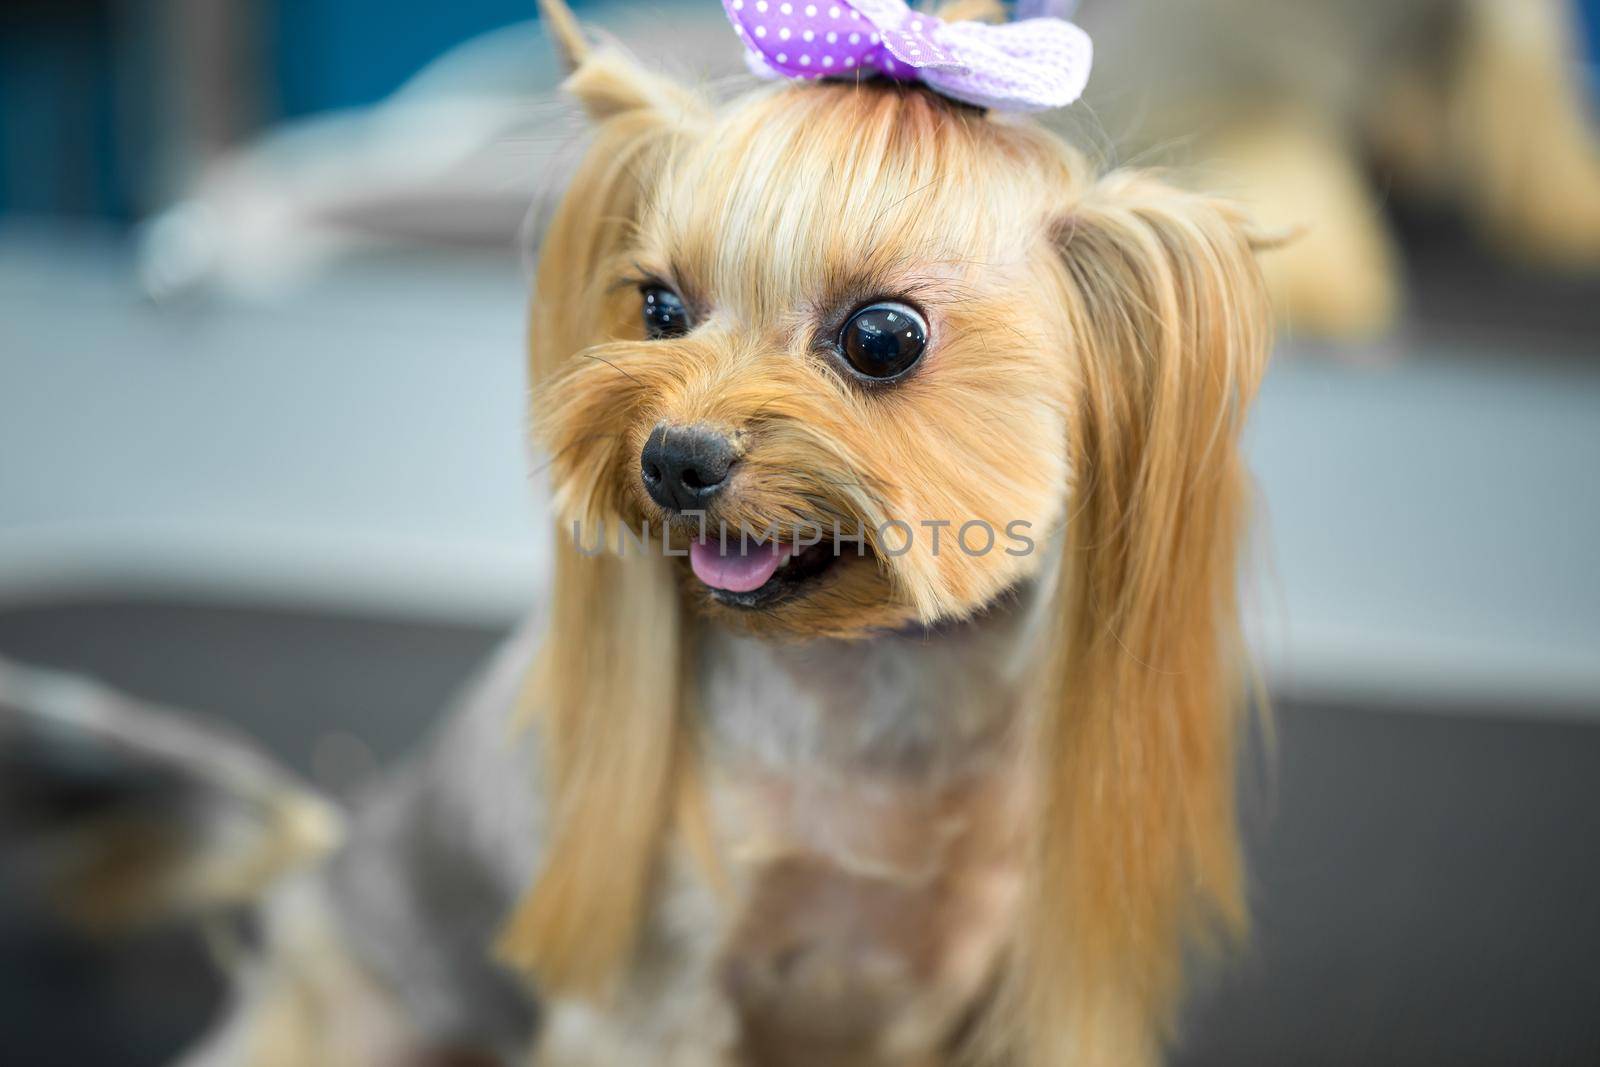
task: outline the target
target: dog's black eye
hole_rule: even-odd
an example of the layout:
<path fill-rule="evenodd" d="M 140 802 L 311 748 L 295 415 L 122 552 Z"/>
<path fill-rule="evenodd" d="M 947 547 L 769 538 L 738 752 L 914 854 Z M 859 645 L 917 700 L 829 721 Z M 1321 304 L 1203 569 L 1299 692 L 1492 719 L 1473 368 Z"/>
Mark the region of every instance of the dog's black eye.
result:
<path fill-rule="evenodd" d="M 853 313 L 841 332 L 840 347 L 849 363 L 863 376 L 875 379 L 893 378 L 905 372 L 919 360 L 927 343 L 927 327 L 921 315 L 906 305 L 894 302 L 879 302 L 864 307 Z"/>
<path fill-rule="evenodd" d="M 654 339 L 677 337 L 687 333 L 690 328 L 687 311 L 681 298 L 671 290 L 663 286 L 647 286 L 642 289 L 643 297 L 643 317 L 647 336 Z"/>

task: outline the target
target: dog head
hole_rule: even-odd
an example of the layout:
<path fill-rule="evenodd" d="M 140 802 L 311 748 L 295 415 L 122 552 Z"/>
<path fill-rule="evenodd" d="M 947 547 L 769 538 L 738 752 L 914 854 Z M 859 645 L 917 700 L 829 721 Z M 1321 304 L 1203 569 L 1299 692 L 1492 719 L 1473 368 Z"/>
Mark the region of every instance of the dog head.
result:
<path fill-rule="evenodd" d="M 848 636 L 969 617 L 1026 580 L 1048 579 L 1056 604 L 1034 721 L 1041 814 L 1028 906 L 1006 998 L 1027 1021 L 1011 1028 L 1042 1062 L 1061 1062 L 1096 1045 L 1142 1049 L 1176 984 L 1180 935 L 1199 901 L 1226 919 L 1240 915 L 1231 797 L 1232 707 L 1237 687 L 1233 576 L 1245 500 L 1235 438 L 1264 361 L 1267 312 L 1243 219 L 1231 207 L 1134 172 L 1097 176 L 1076 151 L 1034 125 L 997 118 L 917 89 L 877 83 L 810 84 L 758 91 L 719 109 L 609 50 L 591 51 L 568 22 L 568 48 L 580 57 L 568 86 L 597 121 L 595 140 L 545 235 L 532 321 L 533 419 L 548 462 L 559 544 L 552 624 L 538 687 L 559 825 L 543 878 L 507 930 L 506 950 L 556 988 L 595 988 L 629 953 L 657 842 L 681 821 L 694 753 L 684 741 L 683 637 L 706 619 L 776 637 Z M 643 524 L 655 530 L 653 551 L 637 547 Z"/>
<path fill-rule="evenodd" d="M 1041 568 L 1073 480 L 1068 430 L 1084 347 L 1074 339 L 1061 249 L 1075 168 L 1066 153 L 1032 127 L 1004 125 L 927 93 L 885 86 L 840 84 L 766 92 L 719 115 L 679 126 L 629 176 L 640 183 L 634 223 L 599 262 L 555 264 L 562 277 L 592 269 L 587 347 L 553 356 L 537 410 L 563 535 L 599 551 L 639 550 L 621 531 L 670 530 L 689 552 L 678 564 L 691 605 L 724 621 L 770 633 L 855 635 L 877 628 L 966 617 Z"/>

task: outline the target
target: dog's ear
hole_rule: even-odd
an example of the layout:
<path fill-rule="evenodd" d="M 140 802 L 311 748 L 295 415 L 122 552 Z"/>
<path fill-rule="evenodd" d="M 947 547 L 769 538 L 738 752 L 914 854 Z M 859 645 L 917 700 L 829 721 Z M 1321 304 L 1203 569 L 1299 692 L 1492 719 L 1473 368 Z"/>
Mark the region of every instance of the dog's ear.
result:
<path fill-rule="evenodd" d="M 676 141 L 706 117 L 709 108 L 699 95 L 647 69 L 617 44 L 592 45 L 562 0 L 540 0 L 540 7 L 559 53 L 571 72 L 562 87 L 577 99 L 594 124 L 593 140 L 539 242 L 536 294 L 530 337 L 533 383 L 535 390 L 574 353 L 598 340 L 597 335 L 610 327 L 606 297 L 613 294 L 611 265 L 632 233 L 650 181 Z"/>
<path fill-rule="evenodd" d="M 553 585 L 544 641 L 527 690 L 526 706 L 539 730 L 550 819 L 540 874 L 501 932 L 497 949 L 505 960 L 529 972 L 544 994 L 603 993 L 631 954 L 663 838 L 674 829 L 693 834 L 680 799 L 694 795 L 687 732 L 679 726 L 683 714 L 680 605 L 668 559 L 640 554 L 585 556 L 559 527 L 554 537 Z M 638 317 L 637 297 L 618 289 L 615 278 L 651 183 L 675 141 L 705 112 L 694 95 L 641 68 L 620 47 L 591 47 L 565 4 L 542 0 L 541 9 L 572 70 L 566 84 L 596 123 L 593 141 L 542 239 L 529 332 L 534 419 L 551 377 L 587 347 L 622 335 L 621 316 Z"/>
<path fill-rule="evenodd" d="M 621 46 L 610 40 L 593 41 L 563 0 L 539 0 L 539 11 L 562 65 L 569 74 L 562 89 L 581 103 L 590 117 L 598 122 L 629 111 L 655 112 L 665 116 L 699 110 L 701 103 L 693 93 L 670 79 L 644 67 Z"/>
<path fill-rule="evenodd" d="M 1265 364 L 1269 313 L 1243 217 L 1224 203 L 1176 190 L 1146 175 L 1119 172 L 1088 189 L 1059 222 L 1055 240 L 1065 274 L 1075 373 L 1080 377 L 1070 445 L 1077 467 L 1056 604 L 1060 632 L 1035 746 L 1041 814 L 1017 970 L 1025 1064 L 1130 1064 L 1157 1062 L 1182 972 L 1182 947 L 1197 934 L 1243 930 L 1244 912 L 1234 806 L 1235 751 L 1245 670 L 1236 612 L 1236 564 L 1246 523 L 1247 488 L 1238 448 L 1239 429 Z"/>

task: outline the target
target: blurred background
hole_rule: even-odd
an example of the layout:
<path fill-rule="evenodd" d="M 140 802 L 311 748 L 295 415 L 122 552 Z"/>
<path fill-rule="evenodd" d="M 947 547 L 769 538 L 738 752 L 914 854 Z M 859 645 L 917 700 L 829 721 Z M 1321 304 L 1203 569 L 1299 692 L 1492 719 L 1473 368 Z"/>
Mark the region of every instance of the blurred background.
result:
<path fill-rule="evenodd" d="M 1310 235 L 1274 275 L 1286 329 L 1249 432 L 1261 503 L 1248 590 L 1250 632 L 1277 710 L 1275 737 L 1245 791 L 1257 918 L 1254 943 L 1232 971 L 1204 978 L 1175 1060 L 1181 1064 L 1600 1063 L 1600 432 L 1600 2 L 1525 0 L 1088 0 L 1081 15 L 1100 45 L 1090 100 L 1055 120 L 1104 160 L 1172 163 Z M 525 219 L 558 190 L 583 128 L 551 93 L 559 77 L 528 0 L 8 0 L 0 9 L 0 657 L 85 674 L 144 698 L 225 719 L 334 796 L 348 796 L 414 743 L 457 686 L 540 592 L 548 533 L 524 436 Z M 56 925 L 30 893 L 0 811 L 0 1059 L 27 1064 L 163 1064 L 220 1006 L 217 974 L 196 936 L 167 929 L 96 941 Z M 574 5 L 647 56 L 708 84 L 738 76 L 739 53 L 713 0 Z"/>

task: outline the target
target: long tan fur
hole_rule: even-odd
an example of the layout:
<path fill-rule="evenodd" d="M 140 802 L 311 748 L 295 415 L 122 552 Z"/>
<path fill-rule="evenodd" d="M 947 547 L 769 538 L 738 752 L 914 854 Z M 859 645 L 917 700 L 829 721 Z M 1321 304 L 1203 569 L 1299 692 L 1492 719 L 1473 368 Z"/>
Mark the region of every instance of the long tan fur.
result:
<path fill-rule="evenodd" d="M 1243 930 L 1244 910 L 1233 798 L 1235 745 L 1243 659 L 1235 608 L 1235 564 L 1245 519 L 1246 488 L 1236 438 L 1265 362 L 1264 303 L 1241 220 L 1204 197 L 1184 197 L 1145 177 L 1113 176 L 1062 223 L 1062 254 L 1071 280 L 1073 323 L 1087 355 L 1074 451 L 1087 457 L 1068 535 L 1059 599 L 1061 635 L 1037 726 L 1043 808 L 1036 869 L 1019 944 L 1027 1064 L 1136 1064 L 1155 1060 L 1179 983 L 1185 937 L 1215 920 L 1230 933 Z"/>
<path fill-rule="evenodd" d="M 528 969 L 548 991 L 597 994 L 626 962 L 634 940 L 682 763 L 679 601 L 666 560 L 655 558 L 586 557 L 558 530 L 549 632 L 527 698 L 541 733 L 552 797 L 552 834 L 542 876 L 505 927 L 498 947 L 504 959 Z M 569 355 L 585 347 L 605 328 L 604 309 L 617 301 L 606 285 L 612 259 L 630 236 L 643 190 L 640 183 L 697 105 L 689 95 L 641 72 L 618 50 L 583 51 L 565 5 L 543 4 L 580 65 L 567 86 L 599 123 L 593 145 L 544 241 L 537 287 L 540 296 L 530 326 L 531 376 L 535 397 Z"/>

